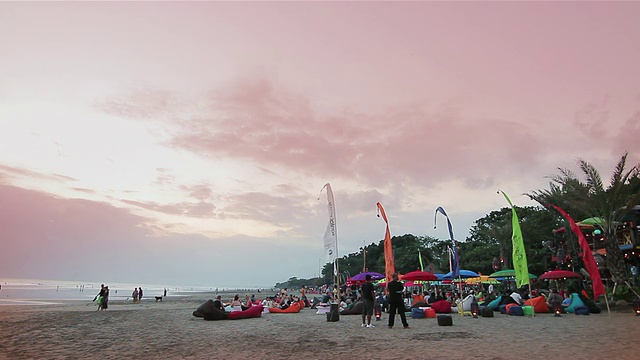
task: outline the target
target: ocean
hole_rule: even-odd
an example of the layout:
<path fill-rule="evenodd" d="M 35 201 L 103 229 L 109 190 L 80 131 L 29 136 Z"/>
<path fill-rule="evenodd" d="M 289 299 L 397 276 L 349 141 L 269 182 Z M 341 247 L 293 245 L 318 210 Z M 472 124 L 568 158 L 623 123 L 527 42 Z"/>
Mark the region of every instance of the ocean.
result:
<path fill-rule="evenodd" d="M 54 304 L 64 301 L 82 301 L 91 302 L 99 291 L 101 283 L 95 282 L 25 279 L 0 278 L 0 305 L 41 305 Z M 183 296 L 190 292 L 205 292 L 210 291 L 215 292 L 216 288 L 207 287 L 189 286 L 182 287 L 145 284 L 105 283 L 109 287 L 111 300 L 124 300 L 131 297 L 134 288 L 143 287 L 143 298 L 150 298 L 163 295 L 166 287 L 168 297 Z"/>

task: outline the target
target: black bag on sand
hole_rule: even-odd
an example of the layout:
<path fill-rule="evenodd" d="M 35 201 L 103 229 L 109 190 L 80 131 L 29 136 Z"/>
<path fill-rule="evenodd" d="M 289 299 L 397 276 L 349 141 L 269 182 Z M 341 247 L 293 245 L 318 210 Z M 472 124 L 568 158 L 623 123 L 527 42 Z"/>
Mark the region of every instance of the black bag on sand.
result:
<path fill-rule="evenodd" d="M 481 317 L 494 317 L 494 310 L 490 307 L 486 306 L 481 308 L 480 313 Z"/>
<path fill-rule="evenodd" d="M 202 317 L 206 320 L 221 320 L 225 318 L 226 313 L 223 311 L 215 307 L 213 300 L 208 300 L 200 306 L 193 312 L 193 316 L 198 317 Z"/>
<path fill-rule="evenodd" d="M 197 308 L 193 313 L 193 316 L 198 317 L 204 317 L 204 313 L 209 311 L 210 309 L 214 308 L 214 304 L 213 300 L 208 300 Z"/>
<path fill-rule="evenodd" d="M 437 316 L 437 321 L 439 326 L 452 326 L 453 324 L 452 318 L 451 315 L 449 315 L 441 314 Z"/>
<path fill-rule="evenodd" d="M 339 304 L 331 304 L 330 307 L 330 311 L 326 314 L 327 318 L 327 321 L 331 322 L 335 322 L 339 321 Z"/>
<path fill-rule="evenodd" d="M 578 294 L 578 296 L 583 302 L 588 309 L 590 313 L 599 314 L 601 311 L 597 304 L 582 294 Z"/>

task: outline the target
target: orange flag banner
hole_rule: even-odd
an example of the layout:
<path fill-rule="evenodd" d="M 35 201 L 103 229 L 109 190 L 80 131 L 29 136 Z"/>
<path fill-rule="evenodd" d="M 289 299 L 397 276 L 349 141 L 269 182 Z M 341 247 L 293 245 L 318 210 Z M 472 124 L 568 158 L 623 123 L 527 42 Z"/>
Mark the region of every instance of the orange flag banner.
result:
<path fill-rule="evenodd" d="M 390 232 L 389 228 L 388 219 L 382 206 L 379 201 L 377 204 L 378 212 L 377 216 L 380 217 L 381 215 L 386 224 L 386 228 L 384 240 L 384 246 L 385 268 L 385 277 L 387 282 L 390 282 L 392 279 L 392 275 L 395 271 L 394 258 Z"/>

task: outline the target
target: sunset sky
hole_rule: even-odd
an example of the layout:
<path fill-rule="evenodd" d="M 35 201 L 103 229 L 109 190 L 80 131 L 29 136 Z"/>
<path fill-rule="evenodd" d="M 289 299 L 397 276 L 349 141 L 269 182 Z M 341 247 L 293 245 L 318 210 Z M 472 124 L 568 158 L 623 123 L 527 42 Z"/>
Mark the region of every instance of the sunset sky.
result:
<path fill-rule="evenodd" d="M 1 2 L 0 11 L 0 277 L 215 286 L 271 286 L 290 277 L 313 278 L 325 261 L 322 241 L 327 222 L 326 195 L 317 198 L 324 183 L 330 183 L 335 193 L 339 255 L 357 251 L 364 244 L 377 243 L 384 237 L 385 223 L 376 216 L 376 202 L 381 202 L 388 216 L 392 235 L 408 234 L 448 239 L 444 221 L 434 230 L 434 208 L 441 206 L 449 213 L 457 239 L 464 240 L 475 220 L 508 204 L 495 190 L 503 189 L 517 206 L 535 205 L 521 194 L 546 187 L 559 166 L 577 171 L 578 157 L 592 162 L 607 180 L 621 154 L 628 150 L 631 165 L 640 162 L 640 3 L 576 2 L 486 3 L 432 2 L 135 2 Z"/>

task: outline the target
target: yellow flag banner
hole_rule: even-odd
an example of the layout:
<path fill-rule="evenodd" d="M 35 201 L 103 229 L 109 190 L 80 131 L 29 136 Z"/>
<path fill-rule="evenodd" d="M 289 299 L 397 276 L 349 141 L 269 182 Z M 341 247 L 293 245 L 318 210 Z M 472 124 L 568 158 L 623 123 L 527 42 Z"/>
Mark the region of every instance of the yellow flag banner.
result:
<path fill-rule="evenodd" d="M 385 268 L 385 277 L 387 282 L 390 282 L 392 279 L 392 275 L 395 271 L 393 251 L 390 233 L 388 221 L 386 214 L 382 205 L 378 202 L 377 204 L 378 212 L 377 216 L 380 217 L 381 215 L 386 224 L 386 228 L 384 240 L 384 246 Z"/>

